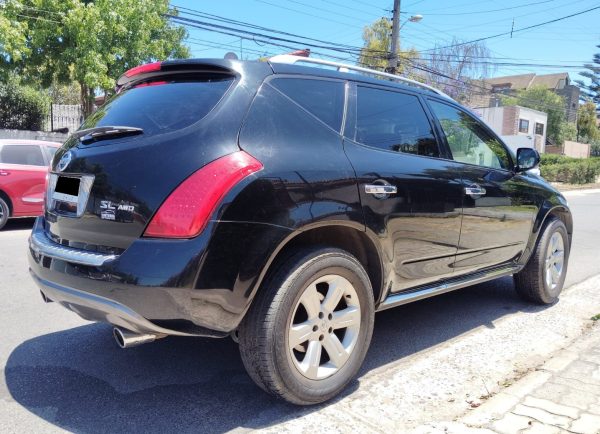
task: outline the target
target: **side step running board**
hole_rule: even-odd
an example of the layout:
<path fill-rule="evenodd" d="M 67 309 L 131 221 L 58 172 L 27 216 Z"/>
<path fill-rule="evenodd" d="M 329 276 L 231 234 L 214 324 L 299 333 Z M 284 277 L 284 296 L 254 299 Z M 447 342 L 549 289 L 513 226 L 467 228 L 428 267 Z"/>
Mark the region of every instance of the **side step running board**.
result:
<path fill-rule="evenodd" d="M 380 311 L 399 306 L 409 303 L 462 288 L 513 274 L 518 271 L 518 267 L 512 266 L 507 266 L 459 279 L 427 287 L 410 292 L 404 292 L 390 295 L 378 306 L 377 311 Z"/>

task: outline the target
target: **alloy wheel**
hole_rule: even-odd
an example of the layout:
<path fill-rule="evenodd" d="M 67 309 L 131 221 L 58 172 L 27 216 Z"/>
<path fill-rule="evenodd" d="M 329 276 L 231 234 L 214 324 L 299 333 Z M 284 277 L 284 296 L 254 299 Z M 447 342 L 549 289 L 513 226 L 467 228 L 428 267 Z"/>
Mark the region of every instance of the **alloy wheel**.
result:
<path fill-rule="evenodd" d="M 351 283 L 344 277 L 337 275 L 326 275 L 315 280 L 306 287 L 294 308 L 287 335 L 289 351 L 294 365 L 302 375 L 311 380 L 320 380 L 329 377 L 339 371 L 348 361 L 357 341 L 361 325 L 361 308 L 357 292 Z"/>
<path fill-rule="evenodd" d="M 548 245 L 546 254 L 545 265 L 545 281 L 549 290 L 552 291 L 558 286 L 563 272 L 564 260 L 564 243 L 562 235 L 556 231 L 552 236 Z"/>

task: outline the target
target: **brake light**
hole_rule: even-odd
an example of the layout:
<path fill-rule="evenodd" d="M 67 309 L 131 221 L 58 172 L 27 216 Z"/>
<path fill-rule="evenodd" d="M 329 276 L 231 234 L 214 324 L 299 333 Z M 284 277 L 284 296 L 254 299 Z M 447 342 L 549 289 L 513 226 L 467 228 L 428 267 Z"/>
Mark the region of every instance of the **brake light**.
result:
<path fill-rule="evenodd" d="M 262 169 L 262 163 L 242 150 L 215 160 L 194 173 L 179 185 L 169 196 L 161 206 L 150 222 L 144 233 L 144 237 L 173 238 L 191 238 L 200 234 L 205 227 L 210 217 L 226 194 L 240 181 L 247 176 Z"/>
<path fill-rule="evenodd" d="M 152 72 L 160 71 L 161 67 L 161 62 L 153 62 L 155 63 L 150 63 L 137 66 L 126 71 L 124 74 L 127 77 L 131 77 L 135 75 L 147 73 Z"/>

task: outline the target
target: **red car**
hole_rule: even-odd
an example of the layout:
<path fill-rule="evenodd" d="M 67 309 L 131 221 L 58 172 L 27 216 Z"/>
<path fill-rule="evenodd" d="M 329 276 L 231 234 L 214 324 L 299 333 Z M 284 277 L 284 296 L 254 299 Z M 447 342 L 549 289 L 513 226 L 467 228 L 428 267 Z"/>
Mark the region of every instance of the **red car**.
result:
<path fill-rule="evenodd" d="M 40 216 L 43 212 L 45 182 L 49 164 L 53 155 L 61 145 L 60 143 L 32 140 L 0 140 L 0 230 L 5 225 L 9 218 Z"/>

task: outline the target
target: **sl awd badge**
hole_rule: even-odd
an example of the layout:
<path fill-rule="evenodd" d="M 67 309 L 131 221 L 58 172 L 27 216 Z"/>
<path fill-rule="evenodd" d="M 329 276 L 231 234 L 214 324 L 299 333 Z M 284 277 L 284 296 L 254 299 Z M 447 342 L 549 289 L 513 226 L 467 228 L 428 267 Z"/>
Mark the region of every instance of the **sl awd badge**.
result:
<path fill-rule="evenodd" d="M 135 211 L 135 205 L 128 203 L 122 202 L 118 204 L 108 200 L 100 200 L 100 218 L 104 220 L 109 220 L 118 222 L 129 223 L 133 222 L 133 218 Z"/>

